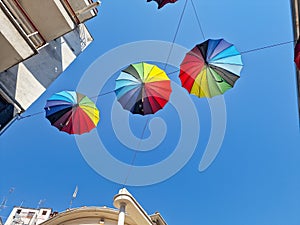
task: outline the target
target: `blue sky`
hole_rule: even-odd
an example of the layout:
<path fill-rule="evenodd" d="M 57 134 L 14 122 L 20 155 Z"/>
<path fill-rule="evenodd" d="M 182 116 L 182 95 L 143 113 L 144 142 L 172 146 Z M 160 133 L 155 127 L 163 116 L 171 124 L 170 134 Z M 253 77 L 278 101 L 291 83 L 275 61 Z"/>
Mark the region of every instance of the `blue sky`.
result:
<path fill-rule="evenodd" d="M 186 165 L 176 174 L 163 182 L 147 186 L 127 187 L 149 214 L 160 211 L 168 224 L 177 225 L 182 224 L 182 219 L 187 223 L 211 225 L 257 225 L 298 225 L 300 220 L 300 172 L 299 132 L 295 78 L 295 69 L 293 61 L 293 43 L 257 51 L 242 54 L 244 66 L 241 75 L 234 88 L 224 94 L 227 113 L 227 124 L 225 136 L 218 156 L 209 168 L 203 172 L 198 172 L 198 166 L 209 138 L 211 125 L 210 109 L 206 99 L 199 99 L 187 94 L 196 107 L 200 123 L 200 133 L 196 150 Z M 112 199 L 122 185 L 108 180 L 93 170 L 84 159 L 73 136 L 57 131 L 41 114 L 14 123 L 0 138 L 0 156 L 2 169 L 0 173 L 0 197 L 8 197 L 7 208 L 0 211 L 1 216 L 7 216 L 13 206 L 22 204 L 28 207 L 36 207 L 41 199 L 46 200 L 43 206 L 62 211 L 68 208 L 75 185 L 79 186 L 78 197 L 74 200 L 73 207 L 96 205 L 112 206 Z M 103 0 L 98 16 L 86 24 L 95 40 L 78 58 L 30 108 L 23 116 L 42 111 L 46 101 L 53 93 L 63 90 L 75 90 L 80 79 L 97 59 L 109 51 L 121 45 L 144 40 L 155 40 L 172 42 L 185 1 L 181 0 L 158 11 L 155 3 L 146 3 L 146 0 L 119 0 L 109 1 Z M 272 0 L 246 2 L 237 0 L 221 0 L 202 1 L 194 0 L 197 12 L 205 38 L 223 38 L 232 43 L 242 52 L 262 47 L 293 40 L 289 0 Z M 172 152 L 180 137 L 178 117 L 174 108 L 168 105 L 156 115 L 166 121 L 167 131 L 165 140 L 154 150 L 146 153 L 137 153 L 135 165 L 149 165 L 164 159 Z M 97 130 L 106 147 L 114 157 L 123 162 L 130 163 L 134 152 L 121 144 L 114 133 L 110 122 L 111 106 L 116 96 L 112 93 L 98 98 L 96 103 L 101 112 L 101 119 Z M 175 43 L 188 49 L 204 41 L 191 5 L 189 0 Z M 129 120 L 134 135 L 140 137 L 146 119 L 139 116 L 131 116 Z M 112 74 L 104 89 L 108 91 L 113 89 L 117 74 Z M 104 75 L 100 69 L 94 74 L 95 80 Z M 178 73 L 169 77 L 179 85 Z M 15 192 L 8 194 L 10 187 L 15 187 Z M 145 138 L 151 134 L 146 128 Z M 174 71 L 173 67 L 168 67 L 167 72 Z M 89 148 L 95 148 L 91 142 Z"/>

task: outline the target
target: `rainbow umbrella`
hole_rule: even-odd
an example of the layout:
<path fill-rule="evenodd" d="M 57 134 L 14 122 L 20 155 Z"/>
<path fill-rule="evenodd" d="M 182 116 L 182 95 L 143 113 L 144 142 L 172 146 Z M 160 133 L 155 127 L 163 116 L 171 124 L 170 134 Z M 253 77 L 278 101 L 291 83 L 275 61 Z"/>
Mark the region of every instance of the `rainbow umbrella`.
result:
<path fill-rule="evenodd" d="M 192 50 L 187 53 L 180 66 L 180 72 L 179 76 L 183 87 L 188 90 L 188 92 L 199 97 L 211 97 L 222 94 L 233 87 L 237 79 L 239 78 L 241 70 L 243 66 L 240 53 L 236 49 L 233 44 L 227 42 L 223 39 L 214 40 L 209 39 L 204 42 L 195 46 Z"/>
<path fill-rule="evenodd" d="M 158 9 L 162 8 L 163 6 L 169 3 L 174 3 L 178 0 L 147 0 L 147 2 L 149 2 L 153 1 L 157 2 L 158 6 Z"/>
<path fill-rule="evenodd" d="M 296 65 L 298 70 L 300 70 L 300 39 L 298 39 L 294 49 L 294 61 Z"/>
<path fill-rule="evenodd" d="M 129 65 L 126 69 L 124 69 L 116 80 L 115 92 L 118 100 L 124 109 L 128 110 L 134 114 L 139 114 L 143 115 L 148 114 L 153 114 L 159 110 L 163 108 L 168 101 L 170 96 L 171 91 L 171 87 L 170 80 L 164 71 L 154 65 L 142 62 L 142 63 L 133 64 Z"/>
<path fill-rule="evenodd" d="M 89 98 L 82 94 L 78 93 L 74 91 L 63 91 L 53 95 L 48 99 L 44 108 L 46 112 L 46 117 L 50 122 L 54 126 L 60 130 L 70 134 L 82 134 L 88 132 L 94 128 L 95 128 L 99 120 L 99 111 L 94 104 Z"/>

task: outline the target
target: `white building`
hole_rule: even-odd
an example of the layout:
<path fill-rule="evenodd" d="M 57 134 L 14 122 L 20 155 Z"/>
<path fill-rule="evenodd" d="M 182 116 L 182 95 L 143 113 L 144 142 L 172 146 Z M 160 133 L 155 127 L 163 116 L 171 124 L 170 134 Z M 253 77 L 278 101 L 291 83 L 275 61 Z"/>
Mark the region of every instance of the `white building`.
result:
<path fill-rule="evenodd" d="M 98 11 L 95 7 L 100 4 L 91 0 L 0 0 L 0 44 L 1 48 L 0 55 L 0 131 L 12 121 L 16 115 L 25 111 L 49 86 L 93 40 L 91 35 L 83 23 L 87 20 L 96 16 Z"/>
<path fill-rule="evenodd" d="M 50 208 L 32 209 L 19 207 L 15 207 L 12 211 L 4 225 L 76 225 L 102 225 L 100 224 L 107 225 L 167 225 L 161 215 L 157 212 L 152 215 L 148 215 L 146 212 L 131 194 L 125 189 L 121 189 L 114 199 L 113 203 L 116 208 L 115 209 L 106 207 L 85 207 L 70 209 L 64 212 L 59 213 L 53 212 Z"/>
<path fill-rule="evenodd" d="M 52 209 L 46 208 L 36 209 L 20 207 L 14 207 L 12 211 L 6 221 L 4 225 L 8 224 L 9 225 L 38 225 L 45 221 L 49 219 L 52 213 Z"/>

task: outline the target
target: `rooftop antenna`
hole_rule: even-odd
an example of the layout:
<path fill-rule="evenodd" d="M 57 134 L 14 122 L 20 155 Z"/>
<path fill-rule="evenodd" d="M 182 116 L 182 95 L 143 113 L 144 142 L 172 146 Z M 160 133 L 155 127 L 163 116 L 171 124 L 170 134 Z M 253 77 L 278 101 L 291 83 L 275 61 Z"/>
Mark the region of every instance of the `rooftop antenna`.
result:
<path fill-rule="evenodd" d="M 13 187 L 11 187 L 8 192 L 8 195 L 3 197 L 3 200 L 0 205 L 0 211 L 5 208 L 8 206 L 6 205 L 8 200 L 8 196 L 12 193 L 14 192 L 15 188 Z"/>
<path fill-rule="evenodd" d="M 37 207 L 38 210 L 43 204 L 44 206 L 44 204 L 46 201 L 46 199 L 43 199 L 39 200 Z"/>
<path fill-rule="evenodd" d="M 0 211 L 8 206 L 6 206 L 7 201 L 7 197 L 4 197 L 3 200 L 0 205 Z"/>
<path fill-rule="evenodd" d="M 76 185 L 75 189 L 72 196 L 69 207 L 70 210 L 72 208 L 73 200 L 77 197 L 78 189 L 78 185 Z"/>

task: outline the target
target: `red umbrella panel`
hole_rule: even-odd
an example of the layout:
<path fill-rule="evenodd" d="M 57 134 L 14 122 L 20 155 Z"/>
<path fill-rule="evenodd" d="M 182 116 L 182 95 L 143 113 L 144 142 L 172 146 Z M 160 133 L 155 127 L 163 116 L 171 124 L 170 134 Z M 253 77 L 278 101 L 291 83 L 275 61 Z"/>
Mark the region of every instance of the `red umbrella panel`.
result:
<path fill-rule="evenodd" d="M 300 40 L 299 38 L 294 49 L 294 61 L 299 71 L 300 69 Z"/>
<path fill-rule="evenodd" d="M 162 8 L 164 6 L 169 3 L 174 3 L 178 0 L 147 0 L 147 2 L 149 2 L 153 1 L 157 2 L 158 6 L 158 9 Z"/>
<path fill-rule="evenodd" d="M 48 99 L 45 107 L 44 108 L 46 112 L 46 118 L 50 121 L 52 125 L 60 130 L 70 134 L 82 134 L 88 132 L 97 126 L 99 119 L 99 111 L 93 102 L 89 98 L 82 94 L 78 93 L 74 91 L 63 91 L 53 95 Z"/>

